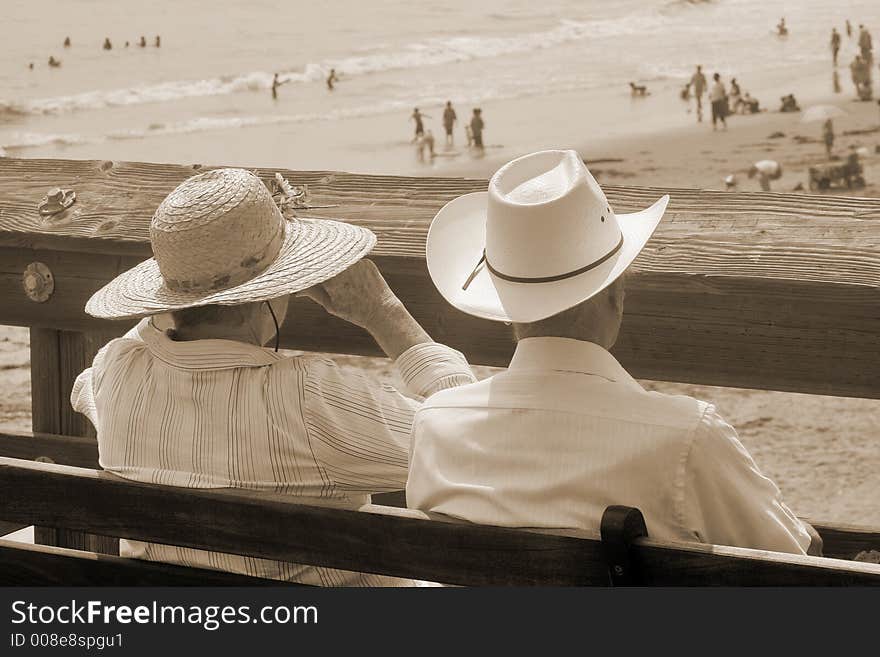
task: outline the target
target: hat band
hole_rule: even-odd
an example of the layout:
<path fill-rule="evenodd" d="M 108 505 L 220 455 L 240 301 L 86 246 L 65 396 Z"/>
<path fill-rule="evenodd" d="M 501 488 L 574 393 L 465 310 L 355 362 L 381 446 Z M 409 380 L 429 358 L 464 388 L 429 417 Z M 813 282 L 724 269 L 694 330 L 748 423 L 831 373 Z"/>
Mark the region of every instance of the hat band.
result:
<path fill-rule="evenodd" d="M 580 275 L 597 267 L 604 263 L 616 254 L 622 247 L 624 240 L 622 233 L 620 239 L 614 248 L 601 258 L 583 267 L 572 271 L 557 275 L 542 277 L 520 277 L 507 275 L 495 269 L 487 259 L 485 248 L 480 260 L 463 285 L 461 290 L 466 290 L 476 276 L 483 264 L 485 264 L 488 270 L 497 277 L 509 282 L 522 283 L 544 283 L 560 281 Z"/>

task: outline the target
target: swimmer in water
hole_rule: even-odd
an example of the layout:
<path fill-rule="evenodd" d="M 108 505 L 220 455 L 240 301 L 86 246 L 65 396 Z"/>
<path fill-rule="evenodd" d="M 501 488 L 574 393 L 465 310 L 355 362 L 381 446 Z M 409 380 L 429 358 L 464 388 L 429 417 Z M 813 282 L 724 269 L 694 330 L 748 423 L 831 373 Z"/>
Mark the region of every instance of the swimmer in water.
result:
<path fill-rule="evenodd" d="M 280 81 L 279 77 L 279 73 L 275 73 L 273 79 L 271 87 L 272 98 L 276 101 L 278 97 L 277 92 L 277 88 L 288 82 L 289 80 Z"/>

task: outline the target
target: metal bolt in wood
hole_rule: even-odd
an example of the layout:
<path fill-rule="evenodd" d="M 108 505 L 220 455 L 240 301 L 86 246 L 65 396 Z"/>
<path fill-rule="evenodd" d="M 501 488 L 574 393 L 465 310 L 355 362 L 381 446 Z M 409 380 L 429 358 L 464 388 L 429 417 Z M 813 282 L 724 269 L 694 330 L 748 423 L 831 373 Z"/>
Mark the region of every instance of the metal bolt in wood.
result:
<path fill-rule="evenodd" d="M 48 266 L 40 262 L 32 262 L 26 268 L 23 274 L 22 281 L 23 288 L 29 299 L 35 302 L 42 303 L 48 300 L 52 295 L 54 291 L 54 277 Z"/>

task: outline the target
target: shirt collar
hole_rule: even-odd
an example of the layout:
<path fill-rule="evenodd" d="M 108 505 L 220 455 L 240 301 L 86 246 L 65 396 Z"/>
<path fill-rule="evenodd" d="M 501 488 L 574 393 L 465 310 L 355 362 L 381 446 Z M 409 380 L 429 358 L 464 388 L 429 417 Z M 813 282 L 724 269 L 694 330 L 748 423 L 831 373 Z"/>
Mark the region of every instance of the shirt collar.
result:
<path fill-rule="evenodd" d="M 228 369 L 240 367 L 257 367 L 270 365 L 285 357 L 267 348 L 232 340 L 212 339 L 185 341 L 176 341 L 171 339 L 166 332 L 158 328 L 149 319 L 138 324 L 138 332 L 152 355 L 172 366 L 187 369 Z"/>
<path fill-rule="evenodd" d="M 509 371 L 534 370 L 549 370 L 599 376 L 610 381 L 643 389 L 639 385 L 607 350 L 595 343 L 567 338 L 551 337 L 532 337 L 519 340 L 509 367 Z"/>

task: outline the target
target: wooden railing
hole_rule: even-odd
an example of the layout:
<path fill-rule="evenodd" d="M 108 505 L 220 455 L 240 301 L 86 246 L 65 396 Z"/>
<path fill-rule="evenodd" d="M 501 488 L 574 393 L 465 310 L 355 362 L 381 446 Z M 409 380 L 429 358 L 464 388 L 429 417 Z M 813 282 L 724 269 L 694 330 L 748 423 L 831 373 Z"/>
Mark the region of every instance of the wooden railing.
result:
<path fill-rule="evenodd" d="M 880 399 L 880 200 L 769 193 L 740 193 L 612 187 L 605 189 L 617 213 L 643 208 L 664 193 L 671 193 L 671 204 L 657 232 L 633 266 L 628 282 L 625 319 L 614 355 L 637 378 Z M 82 311 L 88 297 L 117 274 L 150 255 L 148 232 L 150 216 L 166 194 L 185 178 L 210 167 L 143 163 L 0 158 L 0 324 L 30 326 L 33 428 L 36 433 L 94 437 L 89 421 L 73 412 L 68 401 L 72 381 L 106 341 L 131 325 L 95 320 Z M 423 243 L 432 217 L 443 204 L 461 194 L 486 188 L 483 180 L 396 177 L 280 170 L 293 184 L 309 184 L 313 204 L 334 206 L 301 213 L 308 216 L 336 218 L 372 228 L 380 240 L 372 256 L 395 291 L 434 338 L 464 352 L 473 364 L 506 365 L 514 345 L 508 327 L 464 315 L 445 304 L 427 277 Z M 306 299 L 292 301 L 281 336 L 284 347 L 351 354 L 379 354 L 366 332 L 329 316 Z M 37 211 L 38 200 L 52 187 L 73 188 L 77 202 L 64 213 L 43 219 Z M 112 542 L 55 532 L 42 538 L 57 544 L 113 551 Z M 52 275 L 38 291 L 24 289 L 23 275 L 33 262 Z M 277 169 L 256 169 L 268 185 Z"/>

